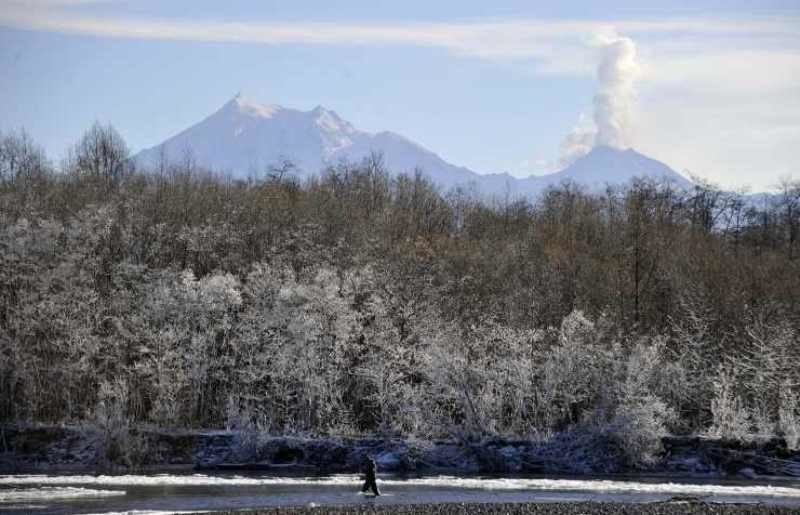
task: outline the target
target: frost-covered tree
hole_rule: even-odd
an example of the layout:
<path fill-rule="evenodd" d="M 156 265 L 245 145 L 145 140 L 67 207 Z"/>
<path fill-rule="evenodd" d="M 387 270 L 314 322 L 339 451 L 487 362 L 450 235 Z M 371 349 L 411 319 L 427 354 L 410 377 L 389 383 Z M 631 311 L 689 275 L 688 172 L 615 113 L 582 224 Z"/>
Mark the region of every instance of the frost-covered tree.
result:
<path fill-rule="evenodd" d="M 795 186 L 787 181 L 779 194 L 754 206 L 709 184 L 686 193 L 643 181 L 594 195 L 570 184 L 552 188 L 537 200 L 485 199 L 466 189 L 443 193 L 421 173 L 392 175 L 376 155 L 360 163 L 341 163 L 302 183 L 280 176 L 289 165 L 278 164 L 272 177 L 239 181 L 200 168 L 189 153 L 176 163 L 163 158 L 154 170 L 132 171 L 124 142 L 112 128 L 97 125 L 85 134 L 58 174 L 25 134 L 0 134 L 0 417 L 2 421 L 95 422 L 123 429 L 144 423 L 165 427 L 237 427 L 276 433 L 413 435 L 425 438 L 552 437 L 563 431 L 584 443 L 601 439 L 631 465 L 644 466 L 658 453 L 659 438 L 667 432 L 705 433 L 741 438 L 781 436 L 796 441 L 800 277 Z"/>

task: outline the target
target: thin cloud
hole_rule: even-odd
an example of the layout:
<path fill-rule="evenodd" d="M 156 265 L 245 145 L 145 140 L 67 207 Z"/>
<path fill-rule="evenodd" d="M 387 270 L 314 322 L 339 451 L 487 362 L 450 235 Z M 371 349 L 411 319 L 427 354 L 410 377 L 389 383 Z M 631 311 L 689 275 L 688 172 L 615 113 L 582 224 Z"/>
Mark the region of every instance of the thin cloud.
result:
<path fill-rule="evenodd" d="M 644 34 L 651 37 L 666 36 L 673 33 L 706 34 L 758 34 L 764 36 L 797 38 L 795 20 L 771 18 L 747 21 L 733 20 L 701 20 L 697 19 L 656 21 L 624 20 L 609 22 L 550 20 L 496 21 L 485 23 L 351 23 L 307 22 L 284 23 L 245 21 L 209 21 L 87 15 L 70 8 L 80 4 L 94 3 L 103 0 L 14 0 L 0 15 L 0 25 L 21 29 L 116 38 L 281 45 L 293 44 L 351 46 L 358 45 L 391 46 L 415 46 L 441 49 L 460 56 L 490 59 L 531 59 L 540 61 L 540 72 L 590 74 L 595 70 L 593 56 L 587 53 L 597 34 L 615 31 L 633 36 Z"/>

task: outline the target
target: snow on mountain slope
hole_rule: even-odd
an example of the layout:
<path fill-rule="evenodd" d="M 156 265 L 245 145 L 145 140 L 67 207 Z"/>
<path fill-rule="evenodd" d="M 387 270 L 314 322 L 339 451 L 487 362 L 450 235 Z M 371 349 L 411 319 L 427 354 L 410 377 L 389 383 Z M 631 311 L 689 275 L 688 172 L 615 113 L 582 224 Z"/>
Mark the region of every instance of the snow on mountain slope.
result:
<path fill-rule="evenodd" d="M 463 167 L 457 167 L 445 161 L 438 155 L 396 133 L 388 132 L 381 132 L 370 136 L 357 139 L 351 146 L 341 148 L 334 156 L 356 161 L 368 156 L 373 152 L 380 152 L 388 168 L 393 171 L 398 171 L 412 172 L 416 169 L 420 169 L 438 184 L 446 188 L 458 185 L 465 185 L 473 182 L 482 184 L 486 182 L 483 176 Z"/>
<path fill-rule="evenodd" d="M 633 178 L 645 178 L 659 182 L 672 184 L 681 188 L 689 188 L 693 184 L 689 180 L 661 162 L 646 156 L 632 149 L 621 150 L 606 146 L 597 146 L 584 156 L 577 160 L 564 170 L 535 178 L 536 186 L 540 189 L 566 182 L 572 182 L 582 185 L 592 191 L 597 191 L 609 185 L 629 183 Z"/>
<path fill-rule="evenodd" d="M 341 160 L 357 161 L 375 152 L 382 154 L 386 167 L 393 173 L 410 173 L 419 168 L 441 187 L 469 186 L 486 195 L 535 196 L 548 187 L 567 181 L 579 183 L 594 191 L 608 184 L 628 183 L 633 177 L 646 177 L 673 182 L 686 188 L 692 183 L 661 162 L 649 158 L 633 150 L 620 150 L 599 146 L 564 170 L 551 174 L 518 179 L 506 174 L 481 174 L 449 163 L 433 152 L 396 133 L 388 132 L 370 133 L 356 128 L 333 111 L 320 106 L 310 111 L 301 111 L 274 105 L 260 105 L 237 95 L 210 116 L 159 145 L 142 151 L 133 157 L 140 166 L 149 167 L 158 164 L 162 149 L 169 160 L 180 160 L 188 151 L 199 165 L 218 171 L 229 172 L 236 177 L 259 176 L 269 166 L 288 160 L 297 166 L 302 177 L 318 173 L 328 165 L 335 164 Z"/>
<path fill-rule="evenodd" d="M 328 164 L 335 164 L 342 159 L 357 161 L 375 151 L 383 154 L 385 164 L 393 172 L 410 172 L 419 167 L 436 182 L 445 187 L 481 180 L 479 175 L 467 169 L 451 165 L 432 152 L 397 134 L 386 132 L 374 134 L 357 129 L 333 111 L 320 106 L 306 112 L 273 105 L 259 105 L 237 96 L 212 115 L 159 145 L 142 151 L 134 157 L 140 165 L 151 166 L 159 161 L 162 145 L 169 160 L 179 159 L 188 149 L 198 164 L 216 170 L 230 172 L 235 176 L 242 177 L 263 172 L 265 168 L 286 159 L 293 161 L 304 177 L 319 172 Z"/>
<path fill-rule="evenodd" d="M 140 152 L 135 158 L 137 162 L 146 166 L 157 162 L 162 147 L 170 160 L 180 159 L 185 152 L 189 151 L 198 164 L 216 170 L 229 172 L 241 177 L 260 172 L 270 165 L 289 158 L 303 170 L 316 171 L 322 167 L 324 159 L 342 147 L 352 144 L 352 139 L 360 136 L 359 131 L 340 119 L 335 113 L 319 108 L 309 112 L 302 112 L 273 105 L 264 106 L 253 103 L 237 96 L 207 118 L 155 147 Z"/>

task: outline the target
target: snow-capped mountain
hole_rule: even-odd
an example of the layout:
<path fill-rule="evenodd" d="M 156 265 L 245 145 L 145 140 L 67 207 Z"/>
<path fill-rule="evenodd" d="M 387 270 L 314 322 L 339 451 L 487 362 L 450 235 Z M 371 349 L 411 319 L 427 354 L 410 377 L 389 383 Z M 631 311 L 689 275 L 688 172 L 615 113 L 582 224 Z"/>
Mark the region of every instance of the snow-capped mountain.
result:
<path fill-rule="evenodd" d="M 141 151 L 134 158 L 139 165 L 147 167 L 157 164 L 162 152 L 171 160 L 179 159 L 188 149 L 199 165 L 241 177 L 260 174 L 269 166 L 288 160 L 295 164 L 302 176 L 309 176 L 341 160 L 358 161 L 374 152 L 382 154 L 386 167 L 393 173 L 409 173 L 418 168 L 444 189 L 458 185 L 475 187 L 479 192 L 489 195 L 505 194 L 535 196 L 546 188 L 567 181 L 579 183 L 591 189 L 597 189 L 608 184 L 624 183 L 635 177 L 647 177 L 674 182 L 681 186 L 691 185 L 689 181 L 664 164 L 631 150 L 618 150 L 607 147 L 597 147 L 565 169 L 551 174 L 520 179 L 507 174 L 482 174 L 449 163 L 433 152 L 396 133 L 388 132 L 370 133 L 356 128 L 333 111 L 320 106 L 310 111 L 302 111 L 274 105 L 257 104 L 237 95 L 209 117 L 154 147 Z"/>
<path fill-rule="evenodd" d="M 301 111 L 274 105 L 259 105 L 237 95 L 220 109 L 199 123 L 154 147 L 144 150 L 135 156 L 137 163 L 149 167 L 159 160 L 162 146 L 169 159 L 177 159 L 189 148 L 197 163 L 214 170 L 230 172 L 235 176 L 244 177 L 264 171 L 269 166 L 289 159 L 306 176 L 320 172 L 326 165 L 335 164 L 342 159 L 357 161 L 370 155 L 373 151 L 381 153 L 388 168 L 394 172 L 411 172 L 417 166 L 443 187 L 469 183 L 482 177 L 467 169 L 449 164 L 434 153 L 397 134 L 389 132 L 370 133 L 356 128 L 333 111 L 320 106 L 310 111 Z"/>

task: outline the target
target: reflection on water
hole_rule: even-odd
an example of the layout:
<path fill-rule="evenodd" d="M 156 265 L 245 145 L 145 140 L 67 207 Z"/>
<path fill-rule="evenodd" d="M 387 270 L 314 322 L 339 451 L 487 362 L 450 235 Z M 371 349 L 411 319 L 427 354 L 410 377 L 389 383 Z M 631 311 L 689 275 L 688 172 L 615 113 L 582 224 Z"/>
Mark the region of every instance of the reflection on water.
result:
<path fill-rule="evenodd" d="M 690 495 L 714 502 L 758 502 L 775 505 L 800 506 L 800 482 L 782 479 L 770 482 L 741 480 L 686 480 L 639 477 L 622 478 L 460 477 L 441 476 L 404 478 L 393 476 L 378 477 L 385 495 L 375 498 L 359 495 L 359 477 L 350 475 L 340 475 L 312 478 L 259 475 L 231 475 L 165 474 L 160 475 L 88 476 L 21 475 L 0 477 L 0 511 L 11 513 L 27 513 L 46 514 L 181 511 L 252 508 L 284 505 L 393 504 L 461 502 L 545 502 L 592 500 L 626 502 L 646 502 L 664 500 L 676 495 Z"/>

